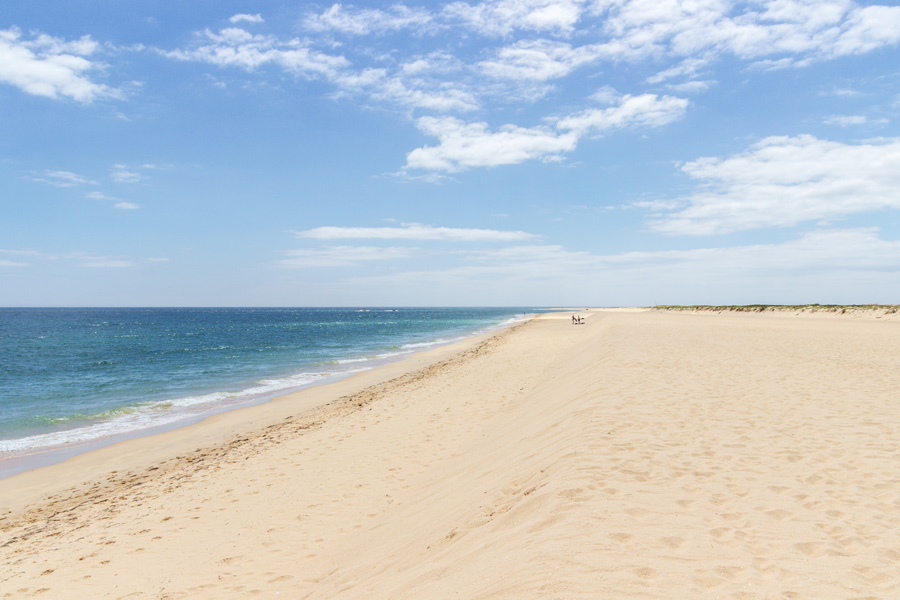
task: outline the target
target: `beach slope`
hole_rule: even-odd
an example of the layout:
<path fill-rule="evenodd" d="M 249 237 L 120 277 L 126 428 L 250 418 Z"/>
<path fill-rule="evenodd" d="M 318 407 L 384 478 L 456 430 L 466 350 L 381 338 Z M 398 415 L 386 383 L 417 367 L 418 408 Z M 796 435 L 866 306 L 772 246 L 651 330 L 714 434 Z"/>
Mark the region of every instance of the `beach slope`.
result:
<path fill-rule="evenodd" d="M 891 598 L 900 595 L 900 374 L 900 321 L 740 313 L 711 314 L 600 310 L 587 312 L 584 325 L 572 325 L 570 314 L 546 315 L 460 347 L 242 411 L 159 436 L 135 440 L 0 482 L 0 597 L 5 598 L 389 598 Z"/>

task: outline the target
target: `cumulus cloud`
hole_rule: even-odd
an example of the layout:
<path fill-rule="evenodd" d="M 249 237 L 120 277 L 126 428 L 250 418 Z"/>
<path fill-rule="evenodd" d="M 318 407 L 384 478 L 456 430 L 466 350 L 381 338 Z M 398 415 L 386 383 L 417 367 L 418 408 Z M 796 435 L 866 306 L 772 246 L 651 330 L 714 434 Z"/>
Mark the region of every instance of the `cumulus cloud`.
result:
<path fill-rule="evenodd" d="M 647 94 L 639 96 L 621 96 L 617 105 L 602 109 L 593 109 L 558 120 L 553 127 L 543 126 L 528 128 L 506 125 L 492 132 L 484 122 L 468 123 L 453 117 L 422 117 L 416 122 L 419 129 L 429 136 L 438 138 L 440 144 L 415 149 L 407 155 L 406 168 L 430 171 L 457 172 L 474 167 L 489 167 L 517 164 L 530 160 L 556 161 L 576 148 L 579 138 L 629 126 L 660 126 L 681 117 L 689 103 L 684 99 Z"/>
<path fill-rule="evenodd" d="M 83 103 L 89 103 L 97 99 L 122 96 L 119 91 L 104 85 L 93 82 L 88 76 L 89 71 L 98 69 L 98 64 L 86 58 L 97 52 L 99 45 L 87 35 L 72 42 L 42 34 L 32 39 L 23 39 L 20 29 L 12 28 L 0 31 L 0 81 L 17 87 L 29 94 L 56 99 L 63 97 Z"/>
<path fill-rule="evenodd" d="M 418 249 L 409 247 L 340 246 L 327 246 L 320 248 L 297 249 L 286 252 L 286 258 L 276 264 L 280 267 L 291 268 L 336 267 L 350 266 L 373 261 L 383 261 L 410 258 L 415 256 L 419 253 Z"/>
<path fill-rule="evenodd" d="M 548 127 L 523 128 L 512 125 L 503 126 L 497 131 L 490 131 L 486 123 L 468 123 L 453 117 L 422 117 L 416 122 L 419 129 L 427 135 L 438 138 L 440 145 L 417 148 L 407 155 L 407 168 L 434 171 L 457 172 L 473 167 L 489 167 L 516 164 L 532 159 L 559 160 L 562 154 L 574 150 L 577 143 L 577 135 L 570 133 L 561 134 Z"/>
<path fill-rule="evenodd" d="M 847 144 L 823 140 L 810 135 L 767 137 L 743 153 L 723 158 L 709 157 L 686 163 L 681 170 L 700 183 L 700 190 L 680 200 L 682 208 L 653 221 L 650 226 L 657 231 L 678 234 L 714 234 L 765 227 L 794 225 L 806 221 L 841 218 L 852 214 L 900 207 L 900 138 L 890 138 L 855 144 Z"/>
<path fill-rule="evenodd" d="M 521 231 L 506 231 L 498 230 L 437 227 L 415 223 L 408 223 L 398 227 L 334 227 L 328 226 L 297 232 L 297 237 L 322 240 L 343 239 L 439 240 L 450 241 L 477 242 L 500 242 L 519 241 L 533 239 L 539 236 Z"/>

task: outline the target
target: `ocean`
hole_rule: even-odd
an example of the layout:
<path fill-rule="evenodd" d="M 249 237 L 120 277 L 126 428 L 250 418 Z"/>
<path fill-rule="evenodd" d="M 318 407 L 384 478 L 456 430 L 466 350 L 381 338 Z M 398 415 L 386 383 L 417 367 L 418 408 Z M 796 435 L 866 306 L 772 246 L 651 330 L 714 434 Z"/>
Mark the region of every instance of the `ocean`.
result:
<path fill-rule="evenodd" d="M 534 310 L 521 308 L 0 308 L 0 461 L 61 448 L 89 444 L 119 436 L 190 421 L 229 408 L 261 402 L 284 393 L 365 370 L 441 344 L 445 344 L 507 324 Z"/>

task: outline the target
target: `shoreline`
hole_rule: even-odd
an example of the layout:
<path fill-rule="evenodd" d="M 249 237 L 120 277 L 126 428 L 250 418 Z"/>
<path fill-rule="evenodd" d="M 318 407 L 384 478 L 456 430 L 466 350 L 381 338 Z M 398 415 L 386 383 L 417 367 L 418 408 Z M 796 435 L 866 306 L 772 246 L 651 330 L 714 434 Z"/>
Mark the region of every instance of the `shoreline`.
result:
<path fill-rule="evenodd" d="M 23 450 L 0 453 L 0 481 L 24 472 L 57 464 L 79 455 L 97 450 L 130 440 L 153 436 L 194 425 L 217 415 L 265 404 L 283 396 L 287 396 L 303 390 L 340 381 L 358 374 L 406 360 L 415 355 L 458 343 L 515 325 L 526 317 L 517 317 L 497 324 L 479 328 L 459 337 L 448 340 L 438 338 L 432 341 L 415 343 L 404 351 L 354 358 L 340 364 L 343 368 L 324 374 L 317 372 L 301 372 L 286 378 L 293 379 L 300 377 L 309 380 L 304 383 L 266 392 L 243 393 L 212 403 L 198 412 L 190 413 L 156 424 L 146 425 L 86 439 L 34 447 Z M 259 382 L 247 382 L 249 392 L 259 386 Z M 10 438 L 10 442 L 17 442 L 21 438 Z M 98 423 L 82 427 L 94 427 Z M 32 436 L 25 436 L 26 441 Z M 362 367 L 355 365 L 365 363 Z"/>
<path fill-rule="evenodd" d="M 895 405 L 900 376 L 894 366 L 900 328 L 894 321 L 848 318 L 801 318 L 778 314 L 697 314 L 648 310 L 589 310 L 584 326 L 571 326 L 569 313 L 545 314 L 487 336 L 245 410 L 226 413 L 194 426 L 77 457 L 66 463 L 0 481 L 0 544 L 4 549 L 0 597 L 107 598 L 240 598 L 260 594 L 297 598 L 491 598 L 768 598 L 893 597 L 900 589 L 900 487 L 900 424 Z"/>
<path fill-rule="evenodd" d="M 371 368 L 347 374 L 334 380 L 311 384 L 302 388 L 274 395 L 267 399 L 244 406 L 232 407 L 182 423 L 162 425 L 158 431 L 124 433 L 122 439 L 103 441 L 74 449 L 74 453 L 58 460 L 0 478 L 0 514 L 14 506 L 20 509 L 27 504 L 38 502 L 41 496 L 51 496 L 60 489 L 102 477 L 106 468 L 113 473 L 155 468 L 158 461 L 166 462 L 179 454 L 202 450 L 204 445 L 212 449 L 231 445 L 234 439 L 246 439 L 266 428 L 277 426 L 281 420 L 299 418 L 314 423 L 324 422 L 325 416 L 343 401 L 365 392 L 370 387 L 381 386 L 459 354 L 463 354 L 492 337 L 526 324 L 533 316 L 482 333 L 408 354 Z M 20 493 L 24 489 L 34 490 L 25 501 L 9 502 L 11 488 Z M 45 489 L 39 482 L 46 479 L 61 482 Z M 67 455 L 68 448 L 55 448 L 47 452 Z M 161 452 L 152 450 L 161 446 L 167 449 Z M 74 478 L 66 471 L 78 473 Z M 15 484 L 5 485 L 14 479 Z"/>

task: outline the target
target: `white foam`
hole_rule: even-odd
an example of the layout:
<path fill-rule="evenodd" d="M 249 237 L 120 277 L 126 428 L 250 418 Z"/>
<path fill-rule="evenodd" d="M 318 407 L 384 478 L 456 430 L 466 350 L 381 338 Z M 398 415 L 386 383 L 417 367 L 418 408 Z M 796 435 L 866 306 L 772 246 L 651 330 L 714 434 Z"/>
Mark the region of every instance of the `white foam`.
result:
<path fill-rule="evenodd" d="M 351 364 L 367 362 L 371 359 L 368 358 L 355 358 L 351 359 L 344 359 L 333 361 L 337 364 Z"/>

